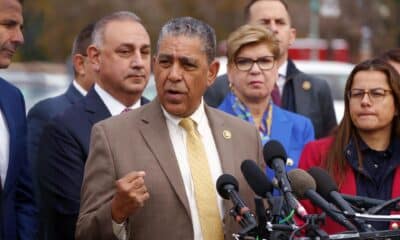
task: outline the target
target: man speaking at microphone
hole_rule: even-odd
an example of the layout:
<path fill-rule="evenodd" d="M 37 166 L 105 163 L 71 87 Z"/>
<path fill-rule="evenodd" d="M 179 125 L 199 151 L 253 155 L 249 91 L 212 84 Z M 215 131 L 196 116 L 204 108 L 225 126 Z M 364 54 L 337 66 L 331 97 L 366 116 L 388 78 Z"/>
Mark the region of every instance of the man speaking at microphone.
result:
<path fill-rule="evenodd" d="M 207 87 L 214 82 L 220 64 L 215 59 L 215 49 L 216 43 L 214 30 L 204 22 L 188 17 L 172 19 L 161 29 L 153 62 L 158 98 L 141 108 L 99 123 L 93 127 L 89 156 L 86 163 L 81 199 L 81 206 L 76 235 L 77 239 L 132 239 L 137 240 L 160 239 L 183 239 L 208 240 L 231 239 L 231 234 L 239 231 L 239 226 L 227 212 L 232 207 L 229 201 L 223 202 L 217 195 L 215 187 L 216 179 L 223 173 L 235 174 L 240 186 L 239 193 L 252 210 L 253 195 L 240 172 L 241 162 L 245 159 L 253 159 L 261 163 L 262 157 L 259 134 L 255 127 L 243 121 L 225 114 L 204 104 L 202 97 Z"/>

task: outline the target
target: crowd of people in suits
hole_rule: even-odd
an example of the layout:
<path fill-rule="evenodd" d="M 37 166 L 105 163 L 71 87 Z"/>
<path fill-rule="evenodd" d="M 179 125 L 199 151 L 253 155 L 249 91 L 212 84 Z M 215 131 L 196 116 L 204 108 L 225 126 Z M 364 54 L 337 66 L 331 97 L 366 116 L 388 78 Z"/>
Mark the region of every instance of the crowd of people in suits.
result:
<path fill-rule="evenodd" d="M 14 240 L 37 239 L 136 239 L 230 239 L 231 234 L 239 231 L 239 226 L 229 214 L 230 203 L 217 196 L 214 183 L 222 173 L 232 174 L 240 184 L 239 192 L 250 208 L 254 210 L 253 193 L 240 171 L 240 164 L 247 159 L 254 160 L 270 179 L 275 173 L 264 165 L 261 147 L 271 139 L 280 141 L 288 153 L 287 170 L 317 166 L 325 168 L 334 178 L 341 192 L 386 200 L 400 196 L 397 186 L 400 163 L 399 147 L 400 71 L 400 49 L 391 50 L 376 58 L 357 64 L 348 79 L 345 89 L 345 110 L 343 119 L 337 124 L 330 90 L 326 81 L 299 71 L 288 55 L 288 48 L 294 42 L 296 35 L 286 2 L 281 0 L 250 0 L 245 9 L 246 23 L 232 32 L 227 39 L 227 74 L 217 78 L 219 63 L 216 59 L 216 36 L 213 28 L 203 21 L 190 17 L 174 18 L 166 23 L 160 31 L 154 53 L 151 52 L 150 37 L 140 17 L 129 11 L 114 12 L 84 27 L 75 38 L 71 53 L 75 78 L 64 94 L 41 101 L 31 108 L 26 117 L 23 96 L 18 89 L 0 78 L 0 239 Z M 0 0 L 0 68 L 7 68 L 15 51 L 24 42 L 23 33 L 22 0 Z M 153 69 L 157 92 L 156 98 L 151 101 L 141 96 Z M 327 232 L 334 233 L 343 230 L 333 223 L 325 225 Z M 375 229 L 388 229 L 390 224 L 376 223 Z M 308 212 L 319 212 L 314 206 L 306 202 Z"/>

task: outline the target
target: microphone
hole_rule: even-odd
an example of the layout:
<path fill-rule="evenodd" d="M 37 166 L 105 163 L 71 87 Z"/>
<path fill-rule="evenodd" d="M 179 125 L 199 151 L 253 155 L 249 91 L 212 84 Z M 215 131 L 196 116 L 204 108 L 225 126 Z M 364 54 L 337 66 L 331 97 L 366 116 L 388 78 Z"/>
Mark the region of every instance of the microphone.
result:
<path fill-rule="evenodd" d="M 308 172 L 314 179 L 316 183 L 316 191 L 324 198 L 332 202 L 342 210 L 344 214 L 351 217 L 355 217 L 355 212 L 349 204 L 343 198 L 339 193 L 335 182 L 325 170 L 319 167 L 313 167 L 308 170 Z"/>
<path fill-rule="evenodd" d="M 265 174 L 254 161 L 250 160 L 244 160 L 241 165 L 241 169 L 242 173 L 248 184 L 255 193 L 259 196 L 263 198 L 269 198 L 272 196 L 271 193 L 273 191 L 273 187 L 271 182 L 269 180 Z"/>
<path fill-rule="evenodd" d="M 327 199 L 332 202 L 341 209 L 344 213 L 344 215 L 350 217 L 353 221 L 356 226 L 363 231 L 371 231 L 371 226 L 366 224 L 363 220 L 359 219 L 355 219 L 356 213 L 347 201 L 342 197 L 338 191 L 337 185 L 328 173 L 323 169 L 319 167 L 313 167 L 308 170 L 308 172 L 314 179 L 316 183 L 317 191 L 323 198 Z"/>
<path fill-rule="evenodd" d="M 251 230 L 255 227 L 257 227 L 257 223 L 255 217 L 250 211 L 250 210 L 245 204 L 241 198 L 238 193 L 239 189 L 239 185 L 236 179 L 232 175 L 228 174 L 223 174 L 217 179 L 216 186 L 218 192 L 221 197 L 228 200 L 230 199 L 232 202 L 236 211 L 241 217 L 239 221 L 240 224 L 244 229 L 240 232 L 245 233 Z"/>
<path fill-rule="evenodd" d="M 270 140 L 264 145 L 263 150 L 263 155 L 265 163 L 272 169 L 275 171 L 275 178 L 277 179 L 279 188 L 283 191 L 283 193 L 292 191 L 291 187 L 288 180 L 286 172 L 286 166 L 287 156 L 286 152 L 281 143 L 275 140 Z"/>
<path fill-rule="evenodd" d="M 265 144 L 263 148 L 263 152 L 264 160 L 269 167 L 275 171 L 275 178 L 277 179 L 279 188 L 281 189 L 288 205 L 295 210 L 297 214 L 303 218 L 308 214 L 305 209 L 293 195 L 292 190 L 286 171 L 286 165 L 287 155 L 285 150 L 281 143 L 275 140 L 270 140 Z"/>
<path fill-rule="evenodd" d="M 335 221 L 345 227 L 349 230 L 353 231 L 357 231 L 357 228 L 342 214 L 338 212 L 336 208 L 319 195 L 315 190 L 316 188 L 316 184 L 313 178 L 305 171 L 301 169 L 294 169 L 288 173 L 289 178 L 292 182 L 295 195 L 301 199 L 307 198 L 315 205 L 319 207 L 329 216 Z"/>
<path fill-rule="evenodd" d="M 260 236 L 266 236 L 267 234 L 265 227 L 266 227 L 268 221 L 267 219 L 273 218 L 279 219 L 281 211 L 278 205 L 274 204 L 274 200 L 271 193 L 273 189 L 272 185 L 269 181 L 265 174 L 254 161 L 250 160 L 244 160 L 241 165 L 241 170 L 243 175 L 251 189 L 259 196 L 254 198 L 256 209 L 256 214 L 258 221 L 258 232 Z M 263 203 L 262 198 L 267 198 L 269 206 L 270 210 L 266 211 L 265 207 Z"/>
<path fill-rule="evenodd" d="M 383 200 L 366 197 L 359 196 L 355 196 L 341 193 L 341 196 L 347 201 L 358 208 L 363 209 L 368 209 L 384 203 L 386 202 Z M 396 209 L 394 210 L 400 210 L 400 208 Z"/>

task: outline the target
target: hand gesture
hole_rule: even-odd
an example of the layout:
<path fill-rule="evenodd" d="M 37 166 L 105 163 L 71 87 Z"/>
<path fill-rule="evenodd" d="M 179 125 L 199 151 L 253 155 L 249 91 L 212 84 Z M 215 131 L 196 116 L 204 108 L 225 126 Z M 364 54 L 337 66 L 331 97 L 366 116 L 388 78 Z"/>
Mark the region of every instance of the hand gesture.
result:
<path fill-rule="evenodd" d="M 144 178 L 146 172 L 140 171 L 138 172 L 134 171 L 127 174 L 127 175 L 122 178 L 116 181 L 116 192 L 112 200 L 111 206 L 112 218 L 115 222 L 120 223 L 124 222 L 130 215 L 134 214 L 137 209 L 143 207 L 145 202 L 150 196 L 145 185 Z"/>

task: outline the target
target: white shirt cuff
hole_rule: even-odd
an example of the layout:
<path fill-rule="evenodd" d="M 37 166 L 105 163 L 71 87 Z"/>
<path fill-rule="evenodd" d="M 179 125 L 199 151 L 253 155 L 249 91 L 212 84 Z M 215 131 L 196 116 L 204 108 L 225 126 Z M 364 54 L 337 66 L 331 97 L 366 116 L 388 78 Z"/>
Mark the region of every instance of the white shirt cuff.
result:
<path fill-rule="evenodd" d="M 119 239 L 117 240 L 127 240 L 127 232 L 126 225 L 127 227 L 127 222 L 125 221 L 119 224 L 112 220 L 112 226 L 114 235 Z"/>

